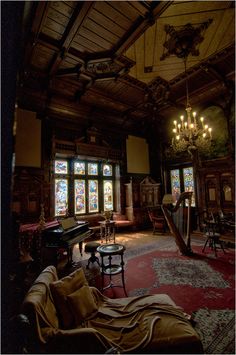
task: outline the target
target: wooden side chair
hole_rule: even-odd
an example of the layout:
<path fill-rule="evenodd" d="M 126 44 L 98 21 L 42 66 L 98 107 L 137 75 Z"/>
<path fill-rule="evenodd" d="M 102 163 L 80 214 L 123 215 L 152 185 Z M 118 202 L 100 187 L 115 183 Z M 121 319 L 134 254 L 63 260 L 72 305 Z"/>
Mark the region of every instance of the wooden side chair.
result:
<path fill-rule="evenodd" d="M 157 232 L 161 233 L 165 233 L 166 227 L 165 217 L 160 214 L 160 211 L 158 214 L 158 211 L 154 210 L 149 210 L 148 212 L 149 218 L 153 226 L 153 234 L 155 234 Z"/>

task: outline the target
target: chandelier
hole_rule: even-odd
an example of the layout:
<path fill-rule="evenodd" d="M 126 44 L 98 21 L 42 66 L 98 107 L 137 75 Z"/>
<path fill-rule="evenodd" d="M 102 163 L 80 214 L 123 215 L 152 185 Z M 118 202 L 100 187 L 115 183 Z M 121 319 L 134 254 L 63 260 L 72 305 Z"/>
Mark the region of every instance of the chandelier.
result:
<path fill-rule="evenodd" d="M 173 131 L 174 135 L 171 146 L 175 153 L 186 151 L 193 157 L 194 152 L 198 150 L 203 151 L 208 151 L 211 145 L 212 135 L 212 129 L 207 123 L 203 116 L 197 117 L 197 112 L 192 112 L 192 108 L 189 102 L 188 80 L 187 79 L 186 67 L 187 55 L 184 58 L 185 71 L 186 81 L 186 114 L 179 117 L 179 120 L 174 120 L 173 123 L 174 124 Z"/>

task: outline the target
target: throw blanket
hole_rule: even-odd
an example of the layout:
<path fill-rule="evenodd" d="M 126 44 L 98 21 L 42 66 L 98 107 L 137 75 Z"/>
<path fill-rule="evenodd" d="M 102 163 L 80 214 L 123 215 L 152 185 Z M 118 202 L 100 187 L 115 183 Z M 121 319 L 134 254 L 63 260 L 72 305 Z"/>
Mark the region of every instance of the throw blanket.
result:
<path fill-rule="evenodd" d="M 177 323 L 188 329 L 188 335 L 196 338 L 196 333 L 190 326 L 186 316 L 179 307 L 157 303 L 156 295 L 123 298 L 118 300 L 108 298 L 101 294 L 95 287 L 93 291 L 99 306 L 98 312 L 94 318 L 86 321 L 84 326 L 94 328 L 108 340 L 114 347 L 118 348 L 120 352 L 132 352 L 149 349 L 150 351 L 155 349 L 155 346 L 166 346 L 166 336 L 162 337 L 166 331 L 169 338 L 177 343 L 182 340 L 178 338 L 178 331 L 174 325 Z"/>

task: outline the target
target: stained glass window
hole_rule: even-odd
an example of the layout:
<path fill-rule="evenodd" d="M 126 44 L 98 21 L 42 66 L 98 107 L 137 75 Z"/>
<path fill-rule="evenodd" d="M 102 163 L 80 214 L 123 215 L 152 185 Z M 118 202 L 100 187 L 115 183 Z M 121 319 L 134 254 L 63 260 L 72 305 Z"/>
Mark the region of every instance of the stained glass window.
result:
<path fill-rule="evenodd" d="M 88 181 L 89 205 L 89 212 L 98 212 L 99 208 L 98 199 L 98 180 L 90 180 Z"/>
<path fill-rule="evenodd" d="M 68 200 L 68 180 L 66 179 L 55 179 L 55 216 L 63 216 L 67 214 Z"/>
<path fill-rule="evenodd" d="M 112 163 L 108 164 L 98 162 L 69 158 L 67 159 L 56 159 L 53 164 L 54 168 L 54 192 L 55 202 L 54 204 L 55 216 L 64 216 L 68 214 L 67 212 L 79 215 L 90 213 L 95 213 L 101 211 L 106 211 L 114 209 L 115 178 L 114 174 L 117 170 Z"/>
<path fill-rule="evenodd" d="M 88 163 L 88 175 L 98 175 L 98 164 L 96 163 Z"/>
<path fill-rule="evenodd" d="M 55 160 L 54 169 L 55 174 L 67 174 L 68 172 L 68 162 L 64 160 Z"/>
<path fill-rule="evenodd" d="M 174 169 L 176 170 L 171 170 L 171 190 L 173 197 L 173 203 L 175 204 L 177 201 L 179 197 L 181 192 L 180 185 L 180 176 L 179 169 Z"/>
<path fill-rule="evenodd" d="M 85 163 L 83 162 L 74 162 L 74 174 L 85 175 Z"/>
<path fill-rule="evenodd" d="M 104 211 L 113 210 L 113 182 L 110 180 L 108 180 L 103 182 L 103 187 L 104 205 Z"/>
<path fill-rule="evenodd" d="M 191 206 L 194 207 L 195 205 L 195 201 L 194 186 L 193 169 L 192 167 L 187 167 L 189 168 L 184 168 L 183 171 L 184 187 L 184 191 L 190 192 L 191 190 L 193 193 L 191 202 Z M 186 202 L 186 206 L 188 204 L 187 200 Z"/>
<path fill-rule="evenodd" d="M 103 167 L 103 176 L 112 176 L 112 165 L 110 164 L 104 164 Z"/>
<path fill-rule="evenodd" d="M 75 180 L 74 183 L 74 189 L 75 205 L 74 203 L 75 209 L 75 214 L 81 214 L 86 212 L 86 208 L 85 191 L 85 180 Z"/>

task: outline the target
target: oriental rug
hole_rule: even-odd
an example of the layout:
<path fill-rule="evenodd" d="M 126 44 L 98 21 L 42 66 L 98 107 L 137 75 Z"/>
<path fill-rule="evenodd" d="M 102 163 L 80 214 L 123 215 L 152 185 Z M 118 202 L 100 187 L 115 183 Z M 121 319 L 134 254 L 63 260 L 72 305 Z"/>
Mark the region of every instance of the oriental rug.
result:
<path fill-rule="evenodd" d="M 129 249 L 127 246 L 124 256 L 125 262 L 125 283 L 128 296 L 133 296 L 164 293 L 169 295 L 177 305 L 183 308 L 185 312 L 191 314 L 195 324 L 195 328 L 201 338 L 203 345 L 205 354 L 235 354 L 235 294 L 234 290 L 235 284 L 235 253 L 233 249 L 226 249 L 226 254 L 219 250 L 216 258 L 213 252 L 209 249 L 202 253 L 202 247 L 201 242 L 192 243 L 193 256 L 189 257 L 181 255 L 175 244 L 173 238 L 167 238 Z M 86 269 L 87 261 L 82 261 L 81 264 L 88 280 L 91 286 L 101 287 L 101 280 L 100 269 L 94 264 L 90 269 Z M 115 287 L 105 291 L 104 294 L 111 298 L 125 297 L 124 291 L 122 287 Z M 121 285 L 121 275 L 116 275 L 112 277 L 113 285 Z M 113 259 L 114 263 L 120 259 Z"/>

